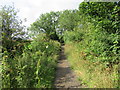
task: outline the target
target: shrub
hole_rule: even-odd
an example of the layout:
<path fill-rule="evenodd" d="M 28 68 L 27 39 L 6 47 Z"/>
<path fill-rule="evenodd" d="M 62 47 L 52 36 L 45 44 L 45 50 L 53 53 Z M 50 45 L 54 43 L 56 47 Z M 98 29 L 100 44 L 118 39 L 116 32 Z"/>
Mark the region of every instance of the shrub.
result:
<path fill-rule="evenodd" d="M 56 41 L 51 40 L 44 35 L 39 35 L 38 37 L 34 39 L 31 43 L 24 46 L 25 47 L 23 51 L 22 55 L 15 55 L 14 58 L 10 58 L 8 55 L 10 54 L 8 52 L 4 52 L 4 54 L 2 62 L 2 81 L 3 82 L 2 85 L 3 88 L 48 88 L 52 87 L 52 85 L 54 77 L 55 70 L 57 58 L 58 57 L 58 53 L 60 49 L 60 44 Z"/>

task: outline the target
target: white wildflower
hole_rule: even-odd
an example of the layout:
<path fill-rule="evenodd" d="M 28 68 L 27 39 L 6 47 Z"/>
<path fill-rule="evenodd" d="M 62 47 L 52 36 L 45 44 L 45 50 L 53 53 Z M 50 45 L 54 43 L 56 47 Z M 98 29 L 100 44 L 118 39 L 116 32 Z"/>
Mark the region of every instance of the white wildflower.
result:
<path fill-rule="evenodd" d="M 48 48 L 48 45 L 45 47 Z"/>

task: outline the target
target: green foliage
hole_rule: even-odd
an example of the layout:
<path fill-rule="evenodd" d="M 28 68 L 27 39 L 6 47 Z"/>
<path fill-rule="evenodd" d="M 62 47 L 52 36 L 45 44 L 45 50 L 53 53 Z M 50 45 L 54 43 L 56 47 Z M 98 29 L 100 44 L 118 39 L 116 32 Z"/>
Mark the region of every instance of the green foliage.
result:
<path fill-rule="evenodd" d="M 77 26 L 77 22 L 79 19 L 78 11 L 76 10 L 63 10 L 65 11 L 57 12 L 53 12 L 47 13 L 40 15 L 40 17 L 33 23 L 29 29 L 30 30 L 37 33 L 42 33 L 42 32 L 47 34 L 48 36 L 49 37 L 54 40 L 62 41 L 61 38 L 62 40 L 61 36 L 62 37 L 64 31 L 71 31 Z"/>
<path fill-rule="evenodd" d="M 13 58 L 11 58 L 10 59 L 9 54 L 11 54 L 6 51 L 4 51 L 4 53 L 2 63 L 2 82 L 2 87 L 5 88 L 40 88 L 48 88 L 52 87 L 54 76 L 56 64 L 57 56 L 58 58 L 58 53 L 60 49 L 60 44 L 58 42 L 51 40 L 44 35 L 39 35 L 38 37 L 33 40 L 30 44 L 25 45 L 25 47 L 23 51 L 22 55 L 18 54 Z"/>
<path fill-rule="evenodd" d="M 71 66 L 76 73 L 79 78 L 79 80 L 82 82 L 80 83 L 87 86 L 85 87 L 92 88 L 118 88 L 119 86 L 119 81 L 118 83 L 119 78 L 119 74 L 118 71 L 119 67 L 118 65 L 114 65 L 113 68 L 105 68 L 104 63 L 94 62 L 90 62 L 92 61 L 85 58 L 87 57 L 85 52 L 84 51 L 85 47 L 81 46 L 80 44 L 84 44 L 80 42 L 78 46 L 78 43 L 73 42 L 75 43 L 67 43 L 65 46 L 65 53 L 67 54 L 67 58 L 69 61 Z M 91 57 L 93 57 L 92 54 Z"/>
<path fill-rule="evenodd" d="M 29 30 L 33 30 L 31 31 L 41 33 L 42 32 L 47 34 L 48 36 L 49 37 L 54 40 L 58 40 L 59 39 L 57 35 L 56 30 L 58 24 L 59 12 L 49 12 L 51 13 L 47 13 L 40 15 L 40 16 L 31 26 L 29 29 Z"/>
<path fill-rule="evenodd" d="M 12 39 L 16 38 L 16 37 L 24 35 L 23 29 L 25 28 L 22 26 L 22 21 L 18 19 L 17 14 L 17 10 L 16 12 L 14 6 L 4 6 L 1 8 L 0 15 L 0 20 L 1 24 L 0 25 L 2 37 L 1 36 L 2 41 L 1 39 L 2 42 L 3 50 L 6 49 L 10 52 L 12 49 L 14 44 L 12 43 Z"/>
<path fill-rule="evenodd" d="M 78 42 L 82 40 L 83 34 L 78 31 L 67 31 L 65 32 L 64 33 L 64 40 L 66 43 L 71 42 L 76 42 L 77 41 Z"/>
<path fill-rule="evenodd" d="M 4 7 L 0 13 L 0 21 L 3 21 L 0 25 L 2 29 L 3 48 L 2 73 L 3 84 L 2 85 L 3 88 L 13 88 L 17 87 L 24 88 L 48 88 L 52 87 L 52 82 L 53 82 L 56 63 L 57 58 L 60 48 L 60 44 L 56 41 L 52 40 L 57 40 L 61 42 L 66 42 L 64 43 L 73 47 L 67 47 L 68 51 L 67 54 L 72 66 L 80 72 L 80 76 L 83 82 L 87 84 L 88 86 L 93 88 L 97 87 L 102 88 L 119 88 L 118 81 L 119 77 L 119 73 L 118 68 L 120 57 L 120 2 L 84 2 L 79 5 L 79 10 L 67 10 L 60 12 L 53 12 L 42 14 L 31 26 L 28 30 L 33 31 L 33 34 L 38 34 L 38 37 L 34 38 L 33 42 L 21 40 L 17 41 L 11 40 L 16 33 L 20 35 L 19 32 L 22 28 L 16 17 L 17 12 L 14 11 L 14 8 L 8 7 L 9 8 Z"/>
<path fill-rule="evenodd" d="M 106 2 L 84 2 L 80 4 L 79 9 L 79 17 L 78 26 L 74 27 L 74 31 L 69 31 L 65 32 L 64 37 L 65 42 L 68 44 L 70 44 L 67 42 L 72 42 L 70 43 L 76 45 L 76 52 L 80 53 L 80 56 L 76 56 L 78 55 L 75 56 L 80 58 L 75 59 L 75 61 L 73 57 L 69 56 L 72 63 L 72 64 L 77 63 L 81 63 L 81 65 L 76 66 L 76 64 L 72 67 L 76 68 L 81 67 L 82 69 L 78 69 L 80 72 L 85 74 L 82 79 L 86 82 L 88 86 L 94 88 L 94 85 L 97 85 L 98 87 L 102 87 L 101 85 L 105 85 L 103 87 L 112 87 L 117 88 L 119 87 L 118 82 L 118 68 L 120 57 L 120 31 L 119 33 L 120 26 L 119 28 L 120 24 L 119 5 L 120 3 L 108 2 L 104 3 Z M 102 76 L 102 75 L 109 80 L 109 82 L 105 82 L 99 83 L 103 80 L 101 76 Z M 97 75 L 102 72 L 104 73 L 99 77 L 95 79 L 94 77 L 97 77 Z M 71 49 L 70 51 L 72 51 L 69 55 L 71 55 L 75 53 Z M 107 75 L 107 73 L 109 73 L 108 77 L 106 77 Z M 109 86 L 107 86 L 107 83 L 109 83 Z M 85 70 L 83 72 L 82 68 L 83 69 Z M 97 73 L 96 69 L 97 70 L 99 71 Z M 92 81 L 90 84 L 89 81 Z M 90 74 L 90 76 L 88 75 L 86 74 Z M 96 75 L 95 75 L 95 71 L 96 73 Z"/>
<path fill-rule="evenodd" d="M 110 2 L 106 3 L 99 3 L 95 2 L 92 2 L 88 3 L 84 3 L 80 4 L 79 10 L 80 8 L 80 13 L 83 13 L 84 15 L 88 15 L 88 18 L 93 18 L 88 22 L 92 22 L 94 24 L 94 28 L 89 30 L 88 34 L 84 33 L 86 34 L 86 39 L 83 41 L 88 42 L 86 47 L 89 48 L 85 51 L 94 53 L 98 56 L 102 57 L 102 60 L 101 59 L 99 60 L 104 62 L 107 63 L 114 65 L 112 64 L 114 63 L 118 63 L 120 52 L 119 54 L 120 46 L 120 34 L 118 30 L 119 30 L 119 26 L 120 22 L 119 25 L 117 22 L 115 29 L 113 23 L 114 23 L 119 20 L 118 19 L 120 16 L 118 16 L 119 8 L 118 10 L 119 6 L 119 2 L 117 3 Z M 113 17 L 115 14 L 116 18 Z M 88 9 L 85 11 L 83 10 Z M 101 9 L 104 8 L 106 9 Z M 117 13 L 114 13 L 115 12 Z M 93 21 L 94 20 L 96 21 Z"/>
<path fill-rule="evenodd" d="M 75 27 L 77 23 L 76 23 L 79 19 L 79 15 L 77 13 L 79 12 L 76 10 L 65 10 L 61 13 L 58 23 L 59 27 L 58 25 L 59 30 L 58 28 L 60 34 L 61 34 L 65 31 L 72 31 Z"/>
<path fill-rule="evenodd" d="M 83 3 L 81 3 L 79 7 L 80 13 L 83 14 L 87 15 L 87 17 L 91 18 L 91 22 L 93 22 L 96 26 L 96 24 L 104 29 L 109 33 L 114 33 L 118 32 L 118 31 L 120 28 L 120 14 L 119 16 L 120 12 L 119 14 L 120 10 L 120 2 L 87 2 L 87 3 L 85 2 Z"/>

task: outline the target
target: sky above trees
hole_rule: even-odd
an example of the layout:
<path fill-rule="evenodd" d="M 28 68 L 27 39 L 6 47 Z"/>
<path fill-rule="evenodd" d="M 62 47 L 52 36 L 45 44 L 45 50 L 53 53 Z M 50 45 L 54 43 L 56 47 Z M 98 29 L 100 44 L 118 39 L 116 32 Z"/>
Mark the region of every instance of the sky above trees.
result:
<path fill-rule="evenodd" d="M 78 9 L 79 4 L 83 1 L 85 0 L 0 0 L 0 6 L 3 5 L 1 6 L 8 5 L 13 5 L 14 3 L 15 8 L 19 10 L 20 12 L 19 11 L 18 16 L 22 19 L 27 18 L 27 21 L 22 24 L 25 24 L 27 26 L 28 26 L 36 20 L 40 15 L 40 14 L 52 11 L 59 11 L 67 9 Z"/>

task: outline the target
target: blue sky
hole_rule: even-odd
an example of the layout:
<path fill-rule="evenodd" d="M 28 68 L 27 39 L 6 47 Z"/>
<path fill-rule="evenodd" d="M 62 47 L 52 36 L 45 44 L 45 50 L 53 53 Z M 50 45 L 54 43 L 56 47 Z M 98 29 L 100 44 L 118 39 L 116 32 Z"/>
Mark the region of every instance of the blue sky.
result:
<path fill-rule="evenodd" d="M 20 12 L 19 11 L 18 16 L 23 20 L 25 18 L 27 18 L 27 22 L 22 23 L 27 26 L 28 26 L 34 22 L 40 15 L 40 14 L 52 11 L 59 11 L 67 9 L 78 9 L 79 5 L 82 1 L 85 1 L 83 0 L 0 0 L 0 5 L 12 5 L 13 2 L 15 7 L 15 8 L 19 10 Z"/>

